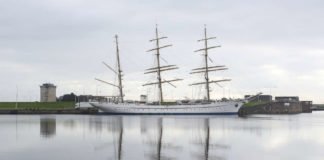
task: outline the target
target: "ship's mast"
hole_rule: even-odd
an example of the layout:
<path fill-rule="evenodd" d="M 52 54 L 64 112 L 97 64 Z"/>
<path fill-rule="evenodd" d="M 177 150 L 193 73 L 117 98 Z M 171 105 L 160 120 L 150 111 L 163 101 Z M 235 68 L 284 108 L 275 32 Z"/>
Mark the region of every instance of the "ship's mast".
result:
<path fill-rule="evenodd" d="M 204 38 L 197 41 L 199 42 L 203 41 L 204 43 L 204 48 L 194 51 L 197 52 L 204 51 L 204 55 L 203 53 L 204 59 L 204 63 L 205 63 L 204 67 L 198 68 L 193 69 L 191 73 L 189 74 L 204 73 L 205 78 L 205 82 L 201 82 L 192 84 L 190 85 L 205 85 L 206 91 L 207 101 L 210 101 L 210 83 L 216 83 L 226 81 L 230 81 L 230 79 L 215 80 L 211 81 L 209 78 L 209 72 L 215 71 L 226 70 L 227 70 L 226 66 L 222 65 L 218 66 L 209 66 L 208 62 L 210 59 L 208 55 L 208 50 L 215 48 L 221 47 L 220 45 L 216 46 L 213 46 L 209 47 L 208 44 L 208 40 L 215 39 L 217 38 L 215 37 L 207 37 L 207 31 L 206 26 L 205 24 L 204 31 Z"/>
<path fill-rule="evenodd" d="M 119 54 L 118 39 L 118 35 L 115 35 L 116 45 L 116 52 L 117 62 L 117 66 L 118 78 L 119 84 L 118 86 L 121 100 L 122 104 L 124 102 L 123 97 L 122 81 L 122 71 L 120 65 L 121 67 L 120 62 Z"/>
<path fill-rule="evenodd" d="M 155 73 L 156 71 L 157 75 L 157 82 L 149 83 L 143 85 L 143 86 L 152 85 L 158 85 L 159 93 L 159 104 L 163 103 L 164 102 L 163 95 L 162 83 L 167 83 L 175 87 L 171 82 L 176 81 L 183 80 L 181 79 L 166 80 L 162 79 L 161 72 L 169 70 L 179 69 L 178 68 L 176 65 L 169 65 L 161 66 L 160 61 L 161 57 L 160 56 L 160 49 L 173 46 L 171 44 L 169 45 L 160 46 L 160 40 L 163 39 L 168 38 L 166 37 L 159 37 L 157 25 L 156 24 L 155 33 L 156 38 L 149 41 L 151 42 L 155 41 L 156 43 L 156 48 L 151 49 L 146 52 L 156 51 L 156 54 L 157 66 L 152 68 L 147 69 L 145 73 L 143 74 Z"/>
<path fill-rule="evenodd" d="M 207 33 L 206 26 L 204 29 L 204 33 L 205 41 L 204 39 L 205 45 L 205 56 L 204 54 L 205 60 L 205 77 L 206 83 L 207 99 L 209 102 L 210 98 L 210 91 L 209 84 L 208 65 L 208 51 L 207 47 L 208 49 Z"/>
<path fill-rule="evenodd" d="M 118 85 L 113 84 L 103 80 L 96 78 L 94 79 L 101 82 L 115 87 L 119 89 L 119 95 L 121 103 L 125 102 L 124 101 L 123 98 L 124 94 L 123 96 L 122 75 L 123 77 L 122 73 L 120 61 L 119 52 L 118 39 L 118 35 L 115 35 L 116 51 L 117 66 L 117 70 L 114 69 L 104 62 L 102 62 L 105 66 L 116 74 L 118 78 Z"/>
<path fill-rule="evenodd" d="M 159 93 L 160 103 L 163 102 L 163 95 L 162 84 L 161 75 L 160 60 L 160 55 L 159 40 L 158 31 L 157 26 L 155 30 L 156 40 L 156 52 L 157 68 L 157 79 L 159 83 L 158 82 Z"/>

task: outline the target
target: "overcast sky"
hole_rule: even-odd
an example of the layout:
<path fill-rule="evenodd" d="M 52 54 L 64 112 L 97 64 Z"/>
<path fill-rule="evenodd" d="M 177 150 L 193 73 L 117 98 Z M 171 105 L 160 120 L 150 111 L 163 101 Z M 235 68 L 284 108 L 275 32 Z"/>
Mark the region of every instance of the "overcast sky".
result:
<path fill-rule="evenodd" d="M 20 101 L 39 101 L 39 87 L 42 83 L 49 82 L 57 85 L 57 96 L 73 92 L 77 94 L 112 95 L 117 93 L 115 89 L 94 80 L 95 76 L 114 83 L 115 75 L 102 65 L 102 60 L 115 67 L 115 56 L 114 35 L 118 33 L 120 40 L 120 49 L 122 68 L 124 72 L 124 86 L 126 99 L 138 99 L 140 94 L 149 94 L 152 100 L 156 95 L 156 87 L 142 87 L 143 83 L 155 81 L 154 75 L 144 75 L 143 71 L 154 64 L 154 58 L 152 54 L 145 51 L 155 46 L 147 40 L 154 38 L 154 26 L 158 23 L 160 35 L 169 37 L 161 42 L 165 44 L 174 44 L 169 48 L 162 50 L 163 64 L 177 64 L 181 69 L 163 74 L 164 79 L 181 78 L 186 79 L 181 82 L 175 82 L 177 89 L 166 84 L 164 90 L 166 99 L 198 98 L 204 96 L 204 87 L 189 87 L 188 84 L 202 80 L 201 77 L 189 75 L 190 69 L 202 66 L 202 56 L 192 51 L 202 48 L 203 44 L 196 41 L 203 37 L 203 26 L 207 25 L 208 35 L 218 37 L 209 44 L 223 46 L 211 51 L 210 56 L 213 61 L 212 65 L 228 65 L 229 71 L 212 73 L 212 78 L 232 78 L 231 82 L 222 83 L 223 88 L 212 84 L 212 98 L 218 98 L 223 96 L 239 98 L 246 94 L 253 94 L 259 91 L 276 96 L 299 96 L 303 100 L 312 100 L 316 103 L 324 103 L 324 1 L 318 0 L 204 0 L 197 1 L 193 0 L 162 0 L 158 1 L 144 0 L 121 0 L 117 1 L 103 0 L 0 0 L 0 85 L 0 101 L 15 101 L 17 85 Z"/>

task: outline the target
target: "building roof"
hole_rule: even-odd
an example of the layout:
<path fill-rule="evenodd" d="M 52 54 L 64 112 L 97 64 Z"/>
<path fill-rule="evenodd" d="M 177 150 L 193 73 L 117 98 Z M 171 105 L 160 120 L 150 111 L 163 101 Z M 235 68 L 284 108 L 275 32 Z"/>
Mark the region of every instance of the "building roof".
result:
<path fill-rule="evenodd" d="M 49 88 L 52 87 L 56 88 L 56 86 L 54 84 L 50 83 L 45 83 L 40 86 L 41 87 Z"/>

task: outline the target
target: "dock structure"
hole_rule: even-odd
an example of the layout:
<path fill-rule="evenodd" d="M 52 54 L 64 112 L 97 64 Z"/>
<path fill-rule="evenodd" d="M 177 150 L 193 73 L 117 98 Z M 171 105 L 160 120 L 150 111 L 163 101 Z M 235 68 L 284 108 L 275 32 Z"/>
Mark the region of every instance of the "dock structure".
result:
<path fill-rule="evenodd" d="M 33 115 L 54 114 L 67 114 L 71 115 L 73 114 L 78 115 L 82 114 L 87 115 L 96 115 L 100 112 L 97 111 L 99 110 L 94 108 L 90 108 L 88 109 L 52 109 L 48 110 L 40 109 L 3 109 L 0 110 L 0 115 L 7 114 L 16 114 L 31 115 L 35 114 Z"/>
<path fill-rule="evenodd" d="M 247 105 L 239 109 L 239 116 L 245 116 L 253 114 L 290 114 L 307 113 L 311 113 L 312 111 L 312 101 L 300 101 L 298 96 L 281 96 L 279 97 L 275 97 L 275 101 L 253 101 L 251 102 L 256 104 L 254 105 Z"/>
<path fill-rule="evenodd" d="M 312 111 L 313 102 L 311 101 L 302 101 L 300 102 L 301 104 L 303 114 L 304 113 L 311 113 Z"/>

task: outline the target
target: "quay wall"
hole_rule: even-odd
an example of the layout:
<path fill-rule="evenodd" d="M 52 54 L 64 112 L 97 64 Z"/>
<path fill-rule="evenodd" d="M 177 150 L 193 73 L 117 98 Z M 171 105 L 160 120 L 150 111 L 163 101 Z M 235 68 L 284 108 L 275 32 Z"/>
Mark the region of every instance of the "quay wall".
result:
<path fill-rule="evenodd" d="M 98 110 L 96 109 L 90 108 L 92 109 L 55 109 L 51 110 L 33 109 L 17 109 L 19 110 L 11 109 L 2 109 L 0 110 L 0 114 L 97 114 L 98 112 Z"/>
<path fill-rule="evenodd" d="M 263 104 L 261 104 L 253 106 L 244 107 L 240 108 L 238 115 L 242 117 L 245 116 L 252 114 L 293 114 L 302 113 L 303 111 L 303 107 L 301 102 L 280 102 L 274 101 L 276 102 L 271 102 Z"/>

